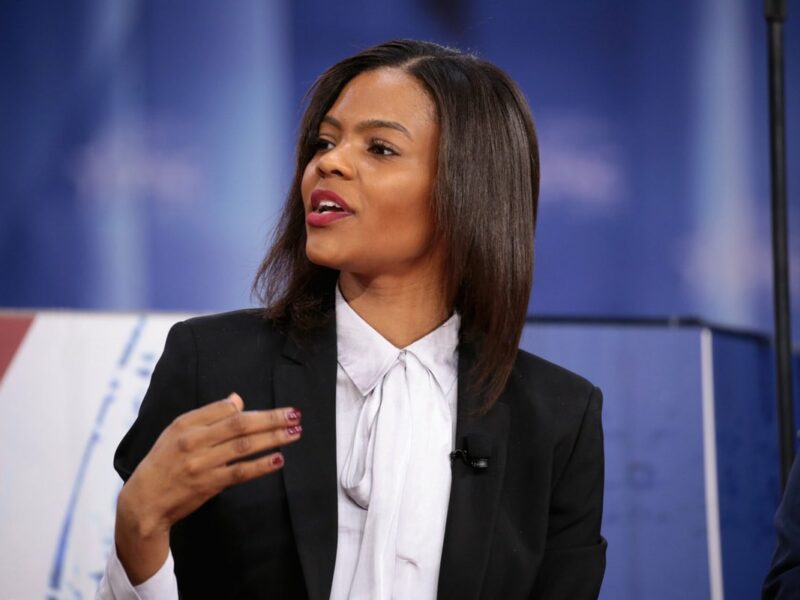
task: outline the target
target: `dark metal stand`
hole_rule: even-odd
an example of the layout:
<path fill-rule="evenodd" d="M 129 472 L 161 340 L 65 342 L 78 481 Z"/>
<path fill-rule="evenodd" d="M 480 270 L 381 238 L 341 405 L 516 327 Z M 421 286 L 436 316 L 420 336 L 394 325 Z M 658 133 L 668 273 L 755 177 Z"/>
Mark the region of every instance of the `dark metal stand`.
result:
<path fill-rule="evenodd" d="M 786 0 L 765 0 L 765 13 L 768 29 L 769 59 L 769 90 L 771 155 L 773 266 L 774 288 L 776 364 L 777 365 L 778 417 L 782 485 L 785 486 L 794 457 L 795 435 L 792 384 L 789 269 L 787 221 L 787 180 L 785 126 L 783 25 L 786 15 Z"/>

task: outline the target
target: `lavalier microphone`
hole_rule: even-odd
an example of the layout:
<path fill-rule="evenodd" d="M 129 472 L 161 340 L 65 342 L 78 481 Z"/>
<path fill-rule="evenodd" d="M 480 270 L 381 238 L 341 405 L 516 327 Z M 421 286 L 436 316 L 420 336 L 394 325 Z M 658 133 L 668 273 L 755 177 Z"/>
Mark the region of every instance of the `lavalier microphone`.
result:
<path fill-rule="evenodd" d="M 488 435 L 477 433 L 469 433 L 464 436 L 463 441 L 464 449 L 457 449 L 449 454 L 451 461 L 460 458 L 466 464 L 476 470 L 484 470 L 488 468 L 489 462 L 492 452 L 492 438 Z"/>

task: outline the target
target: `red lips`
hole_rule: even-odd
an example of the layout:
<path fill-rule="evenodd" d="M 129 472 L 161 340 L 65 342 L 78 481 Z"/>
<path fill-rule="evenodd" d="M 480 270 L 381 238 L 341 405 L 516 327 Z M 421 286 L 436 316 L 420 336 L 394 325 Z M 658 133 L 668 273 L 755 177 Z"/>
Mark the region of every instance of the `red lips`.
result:
<path fill-rule="evenodd" d="M 352 211 L 346 201 L 334 192 L 329 190 L 319 189 L 315 189 L 311 194 L 310 198 L 312 210 L 318 210 L 320 203 L 325 200 L 331 201 L 340 206 L 345 212 L 352 212 Z"/>
<path fill-rule="evenodd" d="M 311 205 L 311 210 L 307 216 L 306 221 L 309 226 L 316 227 L 324 227 L 334 222 L 353 215 L 353 213 L 348 204 L 339 195 L 329 190 L 317 189 L 312 192 L 310 197 Z"/>

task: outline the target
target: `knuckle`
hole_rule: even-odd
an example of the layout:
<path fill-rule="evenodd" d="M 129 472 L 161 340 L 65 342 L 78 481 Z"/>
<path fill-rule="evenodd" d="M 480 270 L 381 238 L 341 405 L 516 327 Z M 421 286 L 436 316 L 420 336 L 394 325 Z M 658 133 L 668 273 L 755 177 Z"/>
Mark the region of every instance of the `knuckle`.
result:
<path fill-rule="evenodd" d="M 187 459 L 184 464 L 184 469 L 187 474 L 191 477 L 196 477 L 200 472 L 200 466 L 197 460 L 193 459 Z"/>
<path fill-rule="evenodd" d="M 229 417 L 229 426 L 232 432 L 238 435 L 245 433 L 246 429 L 246 422 L 242 413 L 237 412 Z"/>
<path fill-rule="evenodd" d="M 252 445 L 250 438 L 246 437 L 240 437 L 233 440 L 233 445 L 234 451 L 238 454 L 246 454 L 251 451 Z"/>
<path fill-rule="evenodd" d="M 231 466 L 231 478 L 234 483 L 239 483 L 247 480 L 248 476 L 248 471 L 246 463 L 237 463 Z"/>
<path fill-rule="evenodd" d="M 184 434 L 178 437 L 176 442 L 178 448 L 181 452 L 188 453 L 194 450 L 192 440 L 188 435 Z"/>

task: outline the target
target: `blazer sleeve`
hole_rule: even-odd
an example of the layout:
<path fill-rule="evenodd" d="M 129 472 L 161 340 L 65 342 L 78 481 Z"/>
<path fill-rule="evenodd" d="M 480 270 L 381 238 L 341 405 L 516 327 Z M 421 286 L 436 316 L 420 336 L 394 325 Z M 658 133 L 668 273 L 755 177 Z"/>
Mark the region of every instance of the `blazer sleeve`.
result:
<path fill-rule="evenodd" d="M 555 480 L 552 489 L 547 541 L 544 556 L 530 597 L 539 600 L 578 600 L 598 597 L 605 569 L 607 543 L 600 533 L 603 506 L 604 464 L 603 434 L 601 421 L 602 393 L 598 388 L 592 387 L 573 447 L 565 466 Z"/>
<path fill-rule="evenodd" d="M 197 406 L 197 350 L 194 335 L 190 326 L 184 322 L 179 322 L 172 327 L 168 334 L 164 350 L 154 370 L 149 387 L 144 397 L 136 420 L 119 445 L 114 456 L 114 467 L 124 481 L 128 479 L 141 461 L 150 450 L 161 433 L 175 418 Z"/>

